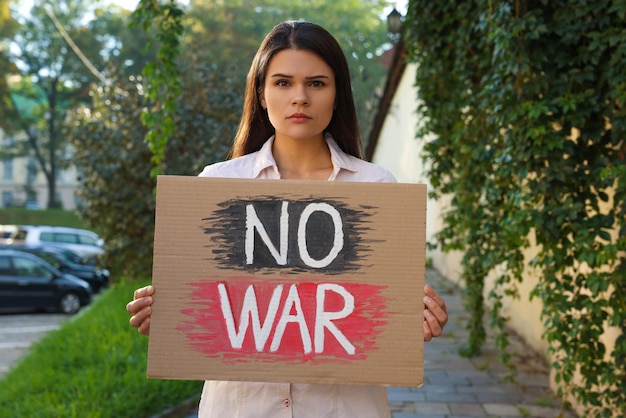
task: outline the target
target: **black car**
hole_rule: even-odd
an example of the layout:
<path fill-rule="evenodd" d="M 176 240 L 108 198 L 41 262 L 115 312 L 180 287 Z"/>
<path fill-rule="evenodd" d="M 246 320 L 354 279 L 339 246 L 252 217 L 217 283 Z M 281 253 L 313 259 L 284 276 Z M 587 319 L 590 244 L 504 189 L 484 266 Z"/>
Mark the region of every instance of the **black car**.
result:
<path fill-rule="evenodd" d="M 20 251 L 10 250 L 0 250 L 0 310 L 6 311 L 25 310 L 52 310 L 68 314 L 74 314 L 82 307 L 90 303 L 92 296 L 92 292 L 88 283 L 83 280 L 71 275 L 63 273 L 35 255 Z"/>
<path fill-rule="evenodd" d="M 62 272 L 70 274 L 86 281 L 90 284 L 93 292 L 96 293 L 108 286 L 110 273 L 107 269 L 101 269 L 92 264 L 83 264 L 80 256 L 70 250 L 64 249 L 59 247 L 44 245 L 15 245 L 0 246 L 0 249 L 10 249 L 27 252 L 35 255 L 41 258 Z"/>

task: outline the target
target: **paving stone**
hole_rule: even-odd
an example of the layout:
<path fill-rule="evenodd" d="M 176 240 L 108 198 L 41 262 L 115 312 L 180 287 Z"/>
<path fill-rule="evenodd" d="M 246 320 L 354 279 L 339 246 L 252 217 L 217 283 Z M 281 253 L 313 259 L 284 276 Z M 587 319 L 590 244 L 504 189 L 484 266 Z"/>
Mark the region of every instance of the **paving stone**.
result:
<path fill-rule="evenodd" d="M 422 402 L 426 400 L 426 396 L 425 393 L 409 392 L 388 392 L 388 400 L 391 402 L 401 401 L 408 402 Z"/>
<path fill-rule="evenodd" d="M 446 418 L 449 416 L 445 415 L 416 414 L 398 413 L 393 413 L 391 414 L 392 418 Z"/>
<path fill-rule="evenodd" d="M 529 413 L 529 416 L 540 418 L 553 418 L 558 416 L 559 410 L 558 408 L 551 408 L 533 405 L 519 405 L 519 409 Z"/>
<path fill-rule="evenodd" d="M 417 403 L 413 402 L 397 401 L 390 401 L 389 403 L 390 411 L 393 413 L 397 412 L 400 413 L 411 413 L 415 414 L 417 410 L 416 409 Z"/>
<path fill-rule="evenodd" d="M 517 404 L 523 401 L 523 395 L 516 393 L 475 393 L 476 398 L 479 403 L 500 403 Z"/>
<path fill-rule="evenodd" d="M 454 385 L 444 384 L 440 384 L 436 385 L 433 385 L 425 386 L 422 391 L 428 394 L 450 394 L 456 392 L 455 387 Z"/>
<path fill-rule="evenodd" d="M 457 392 L 462 393 L 467 393 L 490 394 L 500 394 L 509 393 L 511 392 L 506 390 L 501 384 L 491 384 L 489 385 L 460 385 L 456 387 Z"/>
<path fill-rule="evenodd" d="M 472 394 L 456 394 L 452 395 L 449 393 L 440 393 L 432 394 L 428 393 L 425 397 L 426 401 L 435 402 L 444 402 L 453 403 L 464 402 L 468 403 L 471 402 L 478 403 L 478 400 L 476 396 Z"/>
<path fill-rule="evenodd" d="M 450 403 L 449 405 L 453 416 L 458 417 L 462 416 L 483 417 L 487 414 L 481 404 L 473 403 Z"/>
<path fill-rule="evenodd" d="M 439 403 L 426 402 L 416 405 L 416 410 L 420 417 L 424 415 L 431 415 L 436 414 L 449 415 L 451 411 L 449 407 L 446 403 Z"/>
<path fill-rule="evenodd" d="M 500 417 L 507 416 L 511 417 L 515 417 L 524 416 L 517 406 L 516 404 L 486 403 L 482 405 L 487 414 Z"/>
<path fill-rule="evenodd" d="M 533 374 L 531 375 L 522 373 L 515 375 L 516 382 L 522 385 L 527 386 L 532 386 L 536 387 L 549 388 L 550 384 L 548 375 Z"/>

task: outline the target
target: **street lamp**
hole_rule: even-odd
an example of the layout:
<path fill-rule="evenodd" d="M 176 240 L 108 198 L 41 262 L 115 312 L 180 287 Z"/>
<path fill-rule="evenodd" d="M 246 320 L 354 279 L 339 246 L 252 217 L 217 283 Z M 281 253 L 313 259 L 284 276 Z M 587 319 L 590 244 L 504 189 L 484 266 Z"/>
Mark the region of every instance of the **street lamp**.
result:
<path fill-rule="evenodd" d="M 400 12 L 394 7 L 392 11 L 388 14 L 387 18 L 388 30 L 389 34 L 391 34 L 393 38 L 397 38 L 401 32 L 402 26 L 402 16 Z"/>

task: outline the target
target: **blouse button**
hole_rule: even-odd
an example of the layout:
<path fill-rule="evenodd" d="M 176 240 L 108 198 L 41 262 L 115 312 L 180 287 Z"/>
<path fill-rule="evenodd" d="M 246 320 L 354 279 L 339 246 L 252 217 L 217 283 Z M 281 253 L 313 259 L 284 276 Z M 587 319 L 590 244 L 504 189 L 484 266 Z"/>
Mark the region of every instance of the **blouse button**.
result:
<path fill-rule="evenodd" d="M 285 399 L 284 402 L 286 408 L 287 406 L 287 409 L 290 405 L 290 401 L 289 399 Z"/>

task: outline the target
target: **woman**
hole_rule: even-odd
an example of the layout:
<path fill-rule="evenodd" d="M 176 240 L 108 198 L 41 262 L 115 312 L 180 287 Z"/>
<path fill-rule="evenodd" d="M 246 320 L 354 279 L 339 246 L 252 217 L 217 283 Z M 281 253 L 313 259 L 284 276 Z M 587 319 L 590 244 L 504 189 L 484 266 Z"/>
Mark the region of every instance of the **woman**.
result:
<path fill-rule="evenodd" d="M 257 52 L 248 75 L 243 113 L 232 149 L 230 160 L 205 167 L 200 176 L 263 179 L 292 179 L 375 182 L 395 182 L 393 175 L 384 169 L 361 159 L 361 145 L 347 62 L 338 43 L 324 28 L 308 22 L 285 22 L 276 26 L 266 37 Z M 206 381 L 200 404 L 199 417 L 324 417 L 329 416 L 352 417 L 390 417 L 385 387 L 371 386 Z M 445 303 L 429 285 L 425 288 L 423 329 L 425 342 L 439 335 L 448 318 Z M 149 335 L 151 306 L 155 288 L 148 286 L 135 291 L 134 298 L 126 307 L 131 316 L 130 322 L 142 334 Z"/>

